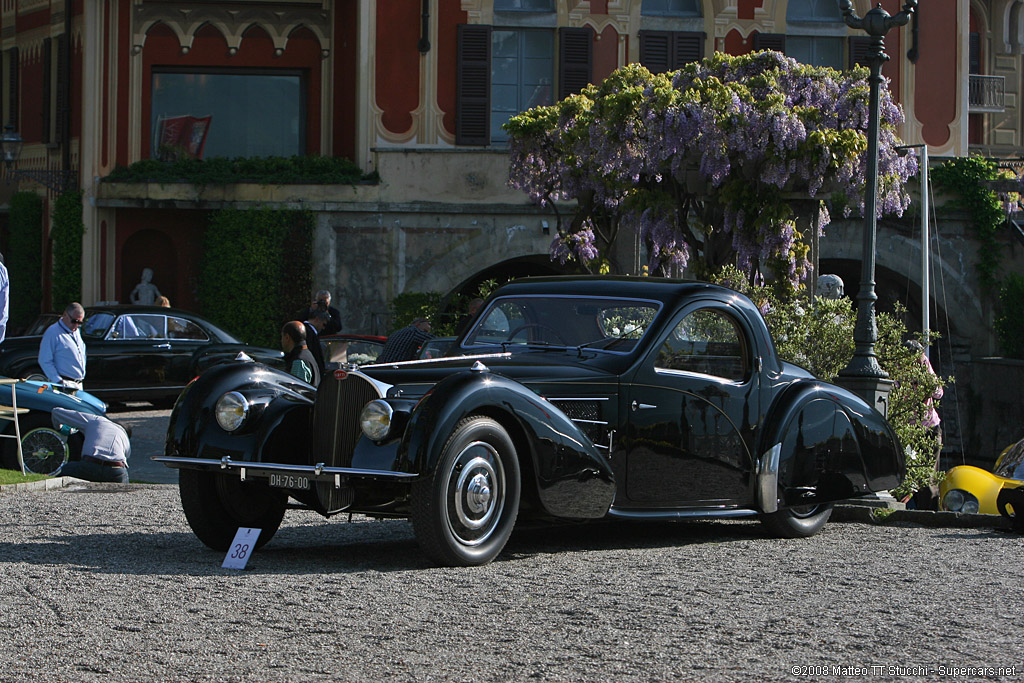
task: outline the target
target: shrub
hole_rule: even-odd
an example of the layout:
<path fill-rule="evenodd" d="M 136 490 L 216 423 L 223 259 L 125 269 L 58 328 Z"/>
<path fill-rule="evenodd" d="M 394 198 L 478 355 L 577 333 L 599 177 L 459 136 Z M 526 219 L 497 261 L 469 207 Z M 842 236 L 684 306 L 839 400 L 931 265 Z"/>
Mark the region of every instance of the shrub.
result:
<path fill-rule="evenodd" d="M 311 287 L 312 239 L 313 219 L 309 212 L 260 208 L 247 210 L 227 209 L 214 214 L 205 234 L 199 289 L 200 310 L 210 320 L 247 342 L 273 348 L 279 347 L 281 326 L 308 303 Z"/>
<path fill-rule="evenodd" d="M 5 256 L 5 264 L 9 271 L 10 285 L 10 301 L 8 330 L 13 332 L 30 324 L 41 311 L 42 303 L 41 283 L 42 279 L 42 199 L 32 192 L 18 192 L 11 197 L 9 222 L 10 234 L 8 252 Z"/>
<path fill-rule="evenodd" d="M 55 201 L 51 229 L 51 235 L 53 243 L 53 263 L 52 298 L 55 308 L 63 309 L 68 303 L 81 300 L 82 264 L 82 241 L 84 230 L 82 214 L 82 191 L 74 191 L 61 194 Z"/>

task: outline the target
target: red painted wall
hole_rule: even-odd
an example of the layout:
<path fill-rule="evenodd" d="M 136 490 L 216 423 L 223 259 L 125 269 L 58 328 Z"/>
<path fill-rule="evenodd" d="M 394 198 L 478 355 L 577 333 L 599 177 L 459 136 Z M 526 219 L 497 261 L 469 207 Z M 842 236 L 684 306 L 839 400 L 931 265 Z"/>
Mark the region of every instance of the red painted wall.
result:
<path fill-rule="evenodd" d="M 593 52 L 593 72 L 592 77 L 594 83 L 600 83 L 618 68 L 618 32 L 610 25 L 595 37 Z"/>
<path fill-rule="evenodd" d="M 355 159 L 356 139 L 355 133 L 356 125 L 355 102 L 356 98 L 357 21 L 356 8 L 358 3 L 350 2 L 336 2 L 335 7 L 335 21 L 334 25 L 335 39 L 332 49 L 333 69 L 333 143 L 331 152 L 334 156 L 348 158 L 362 167 L 366 160 Z"/>
<path fill-rule="evenodd" d="M 412 126 L 412 112 L 419 105 L 420 64 L 421 56 L 416 47 L 420 37 L 420 27 L 421 3 L 417 0 L 390 0 L 377 4 L 376 31 L 376 42 L 375 85 L 377 106 L 382 110 L 382 124 L 388 130 L 395 133 L 403 133 Z"/>
<path fill-rule="evenodd" d="M 457 56 L 457 24 L 467 23 L 467 14 L 459 8 L 459 2 L 441 2 L 438 11 L 438 45 L 432 47 L 438 51 L 437 62 L 437 100 L 439 108 L 445 112 L 443 120 L 444 129 L 451 135 L 455 136 L 455 127 Z"/>
<path fill-rule="evenodd" d="M 922 123 L 922 137 L 928 145 L 942 145 L 949 142 L 951 135 L 950 125 L 955 117 L 959 83 L 957 77 L 957 52 L 958 30 L 956 14 L 956 3 L 952 0 L 937 0 L 929 5 L 919 15 L 919 40 L 920 56 L 916 66 L 918 86 L 915 90 L 914 100 L 916 117 Z"/>

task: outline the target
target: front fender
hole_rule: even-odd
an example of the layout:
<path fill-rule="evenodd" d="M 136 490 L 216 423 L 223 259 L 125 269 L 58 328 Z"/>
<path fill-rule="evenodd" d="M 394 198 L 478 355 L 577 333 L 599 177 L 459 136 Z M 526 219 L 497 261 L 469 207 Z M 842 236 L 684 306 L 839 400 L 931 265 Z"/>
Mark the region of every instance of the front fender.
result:
<path fill-rule="evenodd" d="M 531 471 L 539 502 L 546 513 L 559 517 L 583 519 L 603 517 L 612 503 L 616 491 L 610 464 L 593 444 L 563 412 L 520 383 L 492 373 L 467 372 L 452 375 L 438 383 L 417 405 L 411 415 L 398 451 L 400 468 L 423 475 L 434 472 L 445 445 L 459 421 L 472 415 L 487 415 L 502 423 L 514 440 L 521 459 L 529 458 L 529 467 L 521 467 L 525 479 Z"/>
<path fill-rule="evenodd" d="M 209 459 L 220 459 L 227 456 L 236 461 L 261 462 L 265 461 L 290 462 L 308 452 L 311 419 L 316 389 L 284 372 L 253 362 L 228 362 L 213 367 L 191 382 L 182 392 L 171 414 L 165 450 L 165 455 Z M 214 413 L 216 401 L 228 391 L 238 391 L 255 404 L 253 412 L 243 426 L 235 432 L 226 432 L 217 423 Z"/>
<path fill-rule="evenodd" d="M 879 413 L 860 398 L 845 389 L 817 380 L 801 380 L 793 383 L 780 394 L 769 410 L 768 425 L 760 441 L 760 453 L 767 453 L 778 443 L 778 494 L 781 507 L 826 503 L 892 488 L 900 484 L 905 474 L 905 457 L 903 449 L 891 427 Z"/>

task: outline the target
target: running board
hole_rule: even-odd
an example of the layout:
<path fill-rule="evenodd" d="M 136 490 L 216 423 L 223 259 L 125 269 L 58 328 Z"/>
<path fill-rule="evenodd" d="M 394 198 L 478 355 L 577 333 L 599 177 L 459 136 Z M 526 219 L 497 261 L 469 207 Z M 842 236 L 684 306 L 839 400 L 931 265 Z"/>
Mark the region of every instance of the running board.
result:
<path fill-rule="evenodd" d="M 329 480 L 335 476 L 392 480 L 410 480 L 418 477 L 418 474 L 410 473 L 325 466 L 322 462 L 315 465 L 299 465 L 276 463 L 264 463 L 232 460 L 229 456 L 218 459 L 204 459 L 176 456 L 152 456 L 151 460 L 162 463 L 171 468 L 238 470 L 243 481 L 248 473 L 260 476 L 269 476 L 270 474 L 285 473 L 304 476 L 316 480 Z"/>
<path fill-rule="evenodd" d="M 623 509 L 612 507 L 607 511 L 607 517 L 620 519 L 643 520 L 669 520 L 692 519 L 727 518 L 740 518 L 758 516 L 759 512 L 751 509 L 723 508 L 713 508 L 682 510 L 632 509 Z"/>

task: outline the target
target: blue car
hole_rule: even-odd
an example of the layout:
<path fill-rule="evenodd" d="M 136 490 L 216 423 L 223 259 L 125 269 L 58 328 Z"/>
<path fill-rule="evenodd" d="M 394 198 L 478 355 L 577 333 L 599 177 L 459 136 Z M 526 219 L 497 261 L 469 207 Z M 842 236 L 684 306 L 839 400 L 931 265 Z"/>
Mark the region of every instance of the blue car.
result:
<path fill-rule="evenodd" d="M 77 459 L 81 456 L 82 434 L 73 434 L 67 439 L 53 428 L 50 415 L 53 408 L 58 407 L 99 415 L 105 415 L 107 407 L 105 403 L 83 390 L 72 395 L 60 389 L 55 389 L 50 383 L 25 380 L 12 385 L 0 385 L 0 406 L 12 407 L 12 388 L 16 392 L 17 408 L 30 411 L 20 415 L 18 421 L 20 429 L 23 458 L 27 472 L 50 475 L 56 474 L 68 459 Z M 14 438 L 3 438 L 0 453 L 0 465 L 6 469 L 19 470 L 17 456 L 17 441 L 14 422 L 9 419 L 0 419 L 0 435 Z"/>

